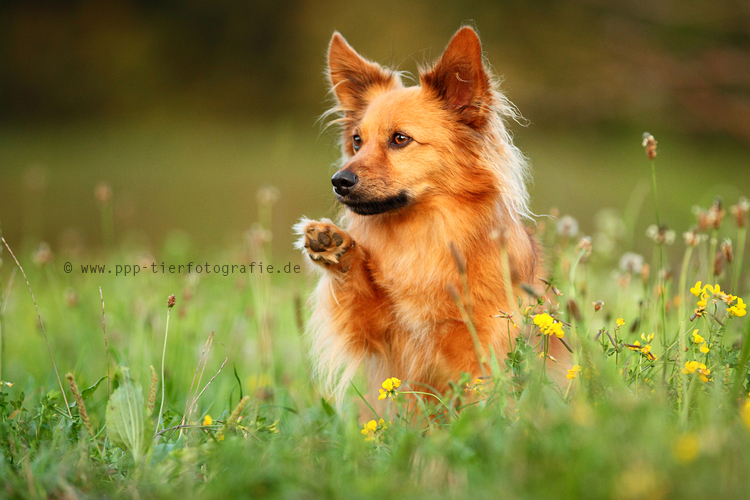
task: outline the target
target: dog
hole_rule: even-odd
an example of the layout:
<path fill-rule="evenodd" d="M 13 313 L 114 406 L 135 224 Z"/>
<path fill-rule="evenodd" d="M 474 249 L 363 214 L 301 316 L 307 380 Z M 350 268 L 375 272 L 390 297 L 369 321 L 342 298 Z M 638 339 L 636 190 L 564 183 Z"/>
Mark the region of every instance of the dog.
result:
<path fill-rule="evenodd" d="M 404 87 L 399 73 L 361 57 L 337 31 L 329 43 L 327 73 L 336 105 L 331 112 L 341 130 L 342 167 L 331 178 L 335 198 L 345 207 L 340 223 L 302 219 L 294 228 L 300 237 L 296 245 L 321 273 L 312 297 L 313 311 L 308 327 L 318 374 L 329 392 L 341 396 L 360 365 L 366 365 L 369 380 L 377 386 L 388 377 L 396 377 L 434 393 L 442 393 L 465 372 L 476 377 L 487 371 L 490 348 L 501 358 L 511 349 L 507 322 L 492 316 L 518 310 L 522 284 L 537 283 L 542 271 L 540 247 L 524 222 L 531 219 L 526 183 L 530 174 L 524 156 L 512 143 L 506 122 L 520 119 L 515 107 L 498 91 L 497 81 L 484 62 L 481 42 L 475 30 L 467 26 L 457 31 L 436 63 L 419 71 L 419 85 Z"/>

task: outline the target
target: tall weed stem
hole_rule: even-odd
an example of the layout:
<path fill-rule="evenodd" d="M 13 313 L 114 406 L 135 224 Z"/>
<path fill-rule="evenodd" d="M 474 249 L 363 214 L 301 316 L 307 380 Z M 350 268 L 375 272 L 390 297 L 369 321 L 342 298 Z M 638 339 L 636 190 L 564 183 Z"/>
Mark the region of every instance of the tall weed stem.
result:
<path fill-rule="evenodd" d="M 168 307 L 164 343 L 161 364 L 161 400 L 159 412 L 157 418 L 157 434 L 160 427 L 164 425 L 163 418 L 163 410 L 165 398 L 165 360 L 167 341 L 168 339 L 169 323 L 171 309 L 175 303 L 175 296 L 171 295 L 168 299 Z"/>

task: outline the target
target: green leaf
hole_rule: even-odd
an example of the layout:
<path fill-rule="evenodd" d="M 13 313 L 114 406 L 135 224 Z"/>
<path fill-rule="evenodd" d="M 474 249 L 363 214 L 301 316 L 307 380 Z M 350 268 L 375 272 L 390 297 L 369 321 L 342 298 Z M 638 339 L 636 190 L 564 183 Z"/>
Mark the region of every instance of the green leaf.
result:
<path fill-rule="evenodd" d="M 236 366 L 233 362 L 234 374 L 239 386 L 240 397 L 239 395 L 240 401 L 243 397 L 243 395 L 242 384 L 240 378 L 237 372 Z"/>
<path fill-rule="evenodd" d="M 101 383 L 103 381 L 107 379 L 107 377 L 103 375 L 95 384 L 88 388 L 83 390 L 81 394 L 83 400 L 85 400 L 89 398 L 96 390 Z"/>
<path fill-rule="evenodd" d="M 137 385 L 131 380 L 128 367 L 119 367 L 115 375 L 115 379 L 117 383 L 117 388 L 112 394 L 107 405 L 106 416 L 107 427 L 109 438 L 115 445 L 130 453 L 136 463 L 149 451 L 152 445 L 154 432 L 154 424 L 150 417 L 141 386 Z"/>

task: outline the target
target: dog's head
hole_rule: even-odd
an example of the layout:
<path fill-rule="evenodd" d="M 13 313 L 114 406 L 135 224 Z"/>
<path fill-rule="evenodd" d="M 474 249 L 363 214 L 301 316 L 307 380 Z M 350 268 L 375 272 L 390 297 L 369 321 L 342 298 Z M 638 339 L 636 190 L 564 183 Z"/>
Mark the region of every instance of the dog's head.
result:
<path fill-rule="evenodd" d="M 497 112 L 500 96 L 494 89 L 491 77 L 483 65 L 481 41 L 472 27 L 464 27 L 455 34 L 439 59 L 433 66 L 420 71 L 420 86 L 403 87 L 399 74 L 363 58 L 337 33 L 333 34 L 328 53 L 328 73 L 340 116 L 344 164 L 331 179 L 337 199 L 359 215 L 373 215 L 401 209 L 447 193 L 468 198 L 498 188 L 498 172 L 485 168 L 487 149 L 485 141 L 503 142 L 505 132 L 501 123 L 501 138 L 488 133 L 488 129 L 497 128 Z"/>

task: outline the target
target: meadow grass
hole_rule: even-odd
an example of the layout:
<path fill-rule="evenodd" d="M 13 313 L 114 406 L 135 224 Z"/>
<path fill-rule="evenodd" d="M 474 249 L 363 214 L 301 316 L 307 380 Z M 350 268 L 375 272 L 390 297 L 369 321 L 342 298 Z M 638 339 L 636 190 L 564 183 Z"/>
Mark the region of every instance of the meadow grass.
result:
<path fill-rule="evenodd" d="M 517 311 L 499 311 L 497 317 L 513 345 L 509 353 L 489 353 L 487 376 L 462 379 L 440 398 L 423 398 L 423 389 L 403 380 L 355 380 L 340 410 L 317 391 L 307 359 L 307 347 L 300 330 L 299 297 L 310 293 L 310 285 L 299 275 L 143 275 L 135 277 L 65 273 L 61 264 L 72 257 L 46 254 L 24 263 L 44 327 L 12 258 L 2 260 L 0 427 L 0 496 L 11 498 L 176 498 L 367 498 L 746 498 L 750 482 L 750 376 L 750 323 L 742 307 L 748 296 L 748 273 L 740 270 L 748 205 L 740 200 L 726 217 L 721 202 L 697 213 L 697 226 L 678 239 L 662 226 L 651 232 L 653 256 L 624 255 L 630 242 L 647 237 L 623 233 L 624 222 L 613 214 L 591 239 L 577 234 L 577 224 L 560 225 L 554 219 L 540 218 L 537 234 L 546 245 L 549 276 L 544 297 L 524 297 L 532 304 Z M 271 261 L 268 229 L 276 193 L 266 190 L 259 195 L 259 223 L 249 232 L 246 246 L 213 256 L 217 262 Z M 555 361 L 542 362 L 551 346 L 563 339 L 574 351 L 560 378 L 547 376 Z M 145 256 L 115 248 L 99 259 L 109 266 L 143 260 Z M 679 265 L 664 264 L 667 244 L 685 254 Z M 472 321 L 464 290 L 453 290 L 467 324 Z M 734 253 L 717 250 L 724 238 L 734 243 Z M 58 385 L 53 360 L 69 382 Z M 49 355 L 42 332 L 49 336 Z"/>

